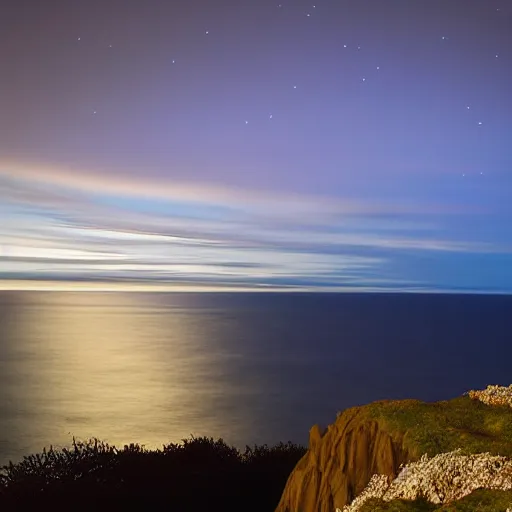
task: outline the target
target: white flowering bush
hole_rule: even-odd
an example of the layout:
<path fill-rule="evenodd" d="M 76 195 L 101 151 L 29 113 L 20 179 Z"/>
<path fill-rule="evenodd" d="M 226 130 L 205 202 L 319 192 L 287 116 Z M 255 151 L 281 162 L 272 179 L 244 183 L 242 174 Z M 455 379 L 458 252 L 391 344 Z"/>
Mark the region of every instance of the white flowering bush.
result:
<path fill-rule="evenodd" d="M 442 504 L 461 499 L 479 488 L 501 490 L 512 490 L 512 460 L 500 456 L 496 456 L 486 453 L 471 455 L 462 455 L 461 450 L 457 450 L 452 452 L 439 454 L 431 458 L 425 455 L 418 461 L 403 466 L 397 478 L 390 483 L 385 475 L 374 475 L 365 490 L 348 505 L 343 508 L 344 512 L 358 512 L 364 503 L 371 498 L 375 498 L 390 501 L 395 499 L 414 500 L 422 497 L 434 504 Z M 342 512 L 338 508 L 336 512 Z"/>
<path fill-rule="evenodd" d="M 478 400 L 488 405 L 496 405 L 500 406 L 507 405 L 512 407 L 512 384 L 507 387 L 506 386 L 490 385 L 484 390 L 472 390 L 467 393 L 470 398 Z"/>

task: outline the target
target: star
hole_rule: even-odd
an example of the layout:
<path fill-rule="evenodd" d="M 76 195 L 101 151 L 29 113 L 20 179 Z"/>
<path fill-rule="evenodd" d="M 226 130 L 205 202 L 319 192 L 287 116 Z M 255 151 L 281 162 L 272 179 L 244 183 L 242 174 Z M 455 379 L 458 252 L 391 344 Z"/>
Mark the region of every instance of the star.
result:
<path fill-rule="evenodd" d="M 112 48 L 112 45 L 110 43 L 109 48 Z"/>
<path fill-rule="evenodd" d="M 470 106 L 465 107 L 469 110 L 470 108 Z"/>
<path fill-rule="evenodd" d="M 208 29 L 207 31 L 206 29 L 205 34 L 208 35 L 209 33 Z"/>
<path fill-rule="evenodd" d="M 359 46 L 358 45 L 357 50 L 360 50 L 362 48 Z"/>
<path fill-rule="evenodd" d="M 77 40 L 80 41 L 81 39 L 81 37 L 78 37 Z"/>
<path fill-rule="evenodd" d="M 347 45 L 345 44 L 342 46 L 345 48 L 347 48 Z"/>
<path fill-rule="evenodd" d="M 309 17 L 310 17 L 310 13 L 307 13 L 306 16 Z"/>
<path fill-rule="evenodd" d="M 292 87 L 295 89 L 297 89 L 297 86 L 295 85 Z"/>
<path fill-rule="evenodd" d="M 376 69 L 379 70 L 380 70 L 380 66 L 377 66 Z"/>
<path fill-rule="evenodd" d="M 93 111 L 94 116 L 96 113 L 97 115 L 97 111 Z"/>
<path fill-rule="evenodd" d="M 245 123 L 247 125 L 249 121 L 246 120 Z"/>
<path fill-rule="evenodd" d="M 172 60 L 172 64 L 175 64 L 175 60 Z"/>
<path fill-rule="evenodd" d="M 365 82 L 366 80 L 366 78 L 362 78 L 362 81 Z"/>
<path fill-rule="evenodd" d="M 497 58 L 500 56 L 497 54 L 494 56 Z"/>
<path fill-rule="evenodd" d="M 482 125 L 483 124 L 480 120 L 480 122 L 478 122 L 478 125 Z"/>

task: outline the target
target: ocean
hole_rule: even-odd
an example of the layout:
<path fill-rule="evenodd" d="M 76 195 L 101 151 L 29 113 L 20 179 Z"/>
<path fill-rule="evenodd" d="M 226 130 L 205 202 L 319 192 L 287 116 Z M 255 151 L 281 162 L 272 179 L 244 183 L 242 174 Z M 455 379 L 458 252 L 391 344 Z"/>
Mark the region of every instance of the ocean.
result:
<path fill-rule="evenodd" d="M 326 425 L 334 420 L 338 411 L 375 400 L 413 398 L 429 401 L 447 399 L 490 384 L 509 385 L 512 381 L 512 296 L 475 295 L 286 293 L 185 293 L 1 292 L 0 297 L 0 465 L 41 450 L 44 446 L 67 446 L 75 438 L 98 438 L 118 446 L 135 442 L 154 448 L 192 436 L 211 436 L 239 446 L 287 441 L 306 443 L 312 424 Z"/>

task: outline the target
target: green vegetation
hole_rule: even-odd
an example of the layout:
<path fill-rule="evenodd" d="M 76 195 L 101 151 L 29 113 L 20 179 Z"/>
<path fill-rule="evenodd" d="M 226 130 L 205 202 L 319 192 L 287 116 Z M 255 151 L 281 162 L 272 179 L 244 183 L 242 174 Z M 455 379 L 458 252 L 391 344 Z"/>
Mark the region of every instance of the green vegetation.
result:
<path fill-rule="evenodd" d="M 436 505 L 434 505 L 425 500 L 417 500 L 413 501 L 401 500 L 394 500 L 387 502 L 376 499 L 370 499 L 361 507 L 360 512 L 433 512 L 437 510 Z"/>
<path fill-rule="evenodd" d="M 476 491 L 460 500 L 452 504 L 447 504 L 435 510 L 437 512 L 504 512 L 507 508 L 512 507 L 512 491 L 488 490 L 482 489 Z"/>
<path fill-rule="evenodd" d="M 388 502 L 372 499 L 365 503 L 360 510 L 360 512 L 505 512 L 508 507 L 512 507 L 512 491 L 484 490 L 477 490 L 471 494 L 457 501 L 450 504 L 438 505 L 431 504 L 423 500 L 410 501 L 402 500 L 395 500 Z"/>
<path fill-rule="evenodd" d="M 411 454 L 418 457 L 425 453 L 431 456 L 461 448 L 464 454 L 490 452 L 491 454 L 512 457 L 512 408 L 507 406 L 488 406 L 477 400 L 464 396 L 447 401 L 428 403 L 413 400 L 377 402 L 363 407 L 369 417 L 378 421 L 379 425 L 395 437 L 403 436 L 403 447 Z"/>
<path fill-rule="evenodd" d="M 39 454 L 27 456 L 17 464 L 11 463 L 0 470 L 0 510 L 26 509 L 30 507 L 73 510 L 78 506 L 82 508 L 105 507 L 107 503 L 115 503 L 115 508 L 138 507 L 145 510 L 164 506 L 170 510 L 256 510 L 260 511 L 275 510 L 288 477 L 295 465 L 306 452 L 306 448 L 291 443 L 248 447 L 242 452 L 228 445 L 221 439 L 214 441 L 211 437 L 185 439 L 181 444 L 166 444 L 161 450 L 148 450 L 141 446 L 133 444 L 120 449 L 95 439 L 84 442 L 73 440 L 72 449 L 55 450 L 51 448 Z"/>

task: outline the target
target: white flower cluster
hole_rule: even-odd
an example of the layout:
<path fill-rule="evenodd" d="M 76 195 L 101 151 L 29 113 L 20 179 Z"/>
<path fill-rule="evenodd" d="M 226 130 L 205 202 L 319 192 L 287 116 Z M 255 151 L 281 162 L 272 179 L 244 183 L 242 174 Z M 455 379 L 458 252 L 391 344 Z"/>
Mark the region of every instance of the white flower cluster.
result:
<path fill-rule="evenodd" d="M 488 405 L 507 405 L 512 407 L 512 384 L 506 388 L 506 386 L 490 385 L 484 390 L 478 390 L 476 391 L 472 390 L 467 393 L 471 399 L 477 399 L 484 403 Z"/>
<path fill-rule="evenodd" d="M 385 494 L 390 485 L 388 476 L 384 475 L 374 474 L 371 478 L 368 484 L 362 492 L 352 501 L 350 505 L 344 507 L 343 512 L 347 511 L 351 512 L 354 511 L 358 511 L 361 506 L 368 500 L 372 498 L 382 498 Z M 335 512 L 342 512 L 338 507 Z"/>
<path fill-rule="evenodd" d="M 452 452 L 441 454 L 429 459 L 425 454 L 419 461 L 405 465 L 396 479 L 389 484 L 386 475 L 374 475 L 365 489 L 351 504 L 344 507 L 343 512 L 358 512 L 363 504 L 370 498 L 377 498 L 387 501 L 398 499 L 413 500 L 422 497 L 435 504 L 448 503 L 462 498 L 479 488 L 507 490 L 512 490 L 512 460 L 487 453 L 472 455 L 462 455 L 460 449 Z M 336 512 L 342 512 L 338 508 Z"/>

